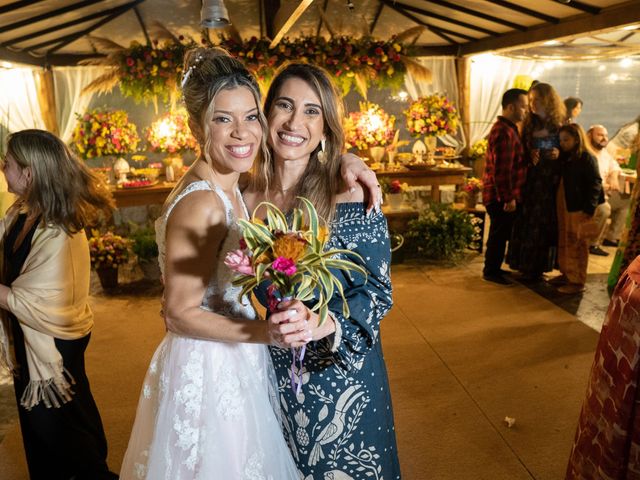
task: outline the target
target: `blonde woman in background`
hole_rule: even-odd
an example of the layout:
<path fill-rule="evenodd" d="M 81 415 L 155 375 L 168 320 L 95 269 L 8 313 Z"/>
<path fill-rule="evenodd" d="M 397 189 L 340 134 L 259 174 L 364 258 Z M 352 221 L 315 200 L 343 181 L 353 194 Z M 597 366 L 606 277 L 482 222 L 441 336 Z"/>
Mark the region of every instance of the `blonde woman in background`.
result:
<path fill-rule="evenodd" d="M 30 478 L 34 480 L 97 480 L 118 478 L 106 468 L 107 445 L 101 419 L 91 392 L 84 365 L 84 352 L 88 345 L 93 325 L 93 315 L 88 304 L 90 269 L 89 250 L 84 228 L 95 224 L 100 211 L 111 213 L 112 201 L 107 190 L 102 188 L 97 178 L 69 150 L 59 138 L 42 130 L 25 130 L 10 135 L 3 165 L 9 191 L 17 196 L 17 201 L 0 222 L 4 266 L 0 288 L 0 307 L 5 315 L 0 325 L 0 365 L 13 368 L 18 412 Z"/>

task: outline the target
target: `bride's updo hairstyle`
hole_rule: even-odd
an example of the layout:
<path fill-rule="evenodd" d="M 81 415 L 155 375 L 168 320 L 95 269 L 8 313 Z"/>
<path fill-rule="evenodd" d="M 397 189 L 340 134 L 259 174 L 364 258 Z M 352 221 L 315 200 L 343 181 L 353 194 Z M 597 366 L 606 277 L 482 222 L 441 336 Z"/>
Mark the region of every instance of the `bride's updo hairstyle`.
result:
<path fill-rule="evenodd" d="M 184 75 L 182 81 L 182 90 L 184 101 L 189 117 L 189 125 L 194 136 L 197 140 L 201 151 L 207 161 L 211 166 L 210 149 L 210 127 L 215 107 L 215 97 L 223 88 L 228 90 L 240 87 L 245 87 L 250 90 L 255 100 L 260 124 L 263 132 L 261 145 L 262 155 L 268 155 L 266 140 L 268 131 L 267 122 L 261 107 L 261 98 L 259 86 L 252 75 L 240 61 L 231 56 L 222 48 L 195 48 L 186 52 L 184 59 Z"/>

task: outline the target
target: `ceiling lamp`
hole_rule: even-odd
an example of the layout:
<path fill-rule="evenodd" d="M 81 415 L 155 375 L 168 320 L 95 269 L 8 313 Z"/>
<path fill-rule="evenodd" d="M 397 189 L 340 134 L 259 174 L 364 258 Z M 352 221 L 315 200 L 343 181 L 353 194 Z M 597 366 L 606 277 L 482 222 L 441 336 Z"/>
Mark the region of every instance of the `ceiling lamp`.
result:
<path fill-rule="evenodd" d="M 201 11 L 201 25 L 206 28 L 223 28 L 231 25 L 227 9 L 224 4 L 224 0 L 203 0 Z"/>

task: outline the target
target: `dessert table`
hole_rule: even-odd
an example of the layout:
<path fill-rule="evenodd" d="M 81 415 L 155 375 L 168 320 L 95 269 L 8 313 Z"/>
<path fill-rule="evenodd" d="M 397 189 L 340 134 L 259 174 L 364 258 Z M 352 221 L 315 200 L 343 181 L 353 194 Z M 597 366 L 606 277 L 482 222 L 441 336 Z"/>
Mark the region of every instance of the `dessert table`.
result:
<path fill-rule="evenodd" d="M 151 186 L 135 188 L 111 188 L 111 189 L 117 208 L 139 206 L 143 206 L 153 204 L 163 204 L 166 198 L 176 184 L 175 182 L 161 182 Z"/>
<path fill-rule="evenodd" d="M 463 185 L 467 174 L 473 170 L 468 167 L 460 166 L 455 168 L 449 167 L 435 167 L 418 170 L 411 170 L 405 167 L 400 167 L 391 171 L 384 170 L 376 171 L 377 176 L 381 178 L 383 177 L 404 182 L 411 186 L 431 186 L 431 196 L 433 201 L 440 202 L 440 186 L 445 185 Z"/>

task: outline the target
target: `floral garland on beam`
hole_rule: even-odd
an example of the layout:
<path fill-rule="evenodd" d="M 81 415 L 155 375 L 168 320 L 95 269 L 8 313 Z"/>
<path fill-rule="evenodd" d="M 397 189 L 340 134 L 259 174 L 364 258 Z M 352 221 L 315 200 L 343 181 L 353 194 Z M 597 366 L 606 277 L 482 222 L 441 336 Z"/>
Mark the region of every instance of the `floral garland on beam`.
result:
<path fill-rule="evenodd" d="M 296 39 L 285 38 L 273 49 L 269 48 L 270 40 L 253 37 L 247 41 L 239 42 L 231 38 L 221 37 L 218 44 L 243 61 L 251 72 L 255 74 L 262 87 L 266 90 L 277 68 L 285 62 L 297 61 L 321 66 L 331 73 L 344 94 L 355 88 L 366 98 L 367 88 L 372 85 L 378 88 L 389 88 L 395 91 L 401 88 L 407 71 L 420 80 L 430 81 L 431 72 L 408 57 L 409 52 L 402 42 L 403 37 L 393 37 L 386 41 L 365 37 L 354 39 L 345 36 L 328 39 L 321 37 L 300 37 Z M 85 91 L 109 92 L 117 84 L 124 96 L 131 97 L 137 102 L 155 102 L 159 98 L 166 103 L 175 100 L 183 73 L 182 68 L 184 52 L 199 45 L 214 46 L 205 38 L 199 43 L 192 39 L 174 35 L 164 27 L 157 26 L 160 40 L 154 40 L 149 46 L 133 42 L 128 49 L 107 39 L 91 37 L 92 42 L 101 50 L 107 53 L 106 57 L 88 60 L 81 63 L 111 67 L 109 71 L 86 87 Z"/>

